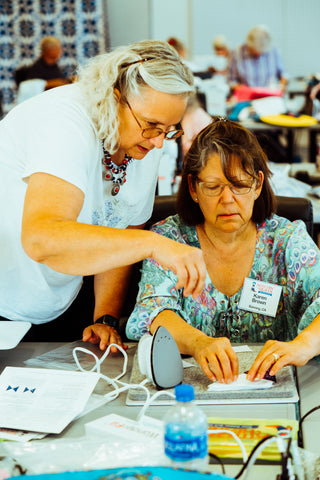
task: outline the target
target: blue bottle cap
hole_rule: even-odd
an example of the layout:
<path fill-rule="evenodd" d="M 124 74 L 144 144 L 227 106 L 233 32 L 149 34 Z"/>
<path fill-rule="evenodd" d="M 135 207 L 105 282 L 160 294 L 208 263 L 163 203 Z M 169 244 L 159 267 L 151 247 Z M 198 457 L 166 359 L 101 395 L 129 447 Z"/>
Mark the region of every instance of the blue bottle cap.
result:
<path fill-rule="evenodd" d="M 179 402 L 188 402 L 194 400 L 195 397 L 194 388 L 192 385 L 188 384 L 180 384 L 175 387 L 175 392 L 176 400 Z"/>

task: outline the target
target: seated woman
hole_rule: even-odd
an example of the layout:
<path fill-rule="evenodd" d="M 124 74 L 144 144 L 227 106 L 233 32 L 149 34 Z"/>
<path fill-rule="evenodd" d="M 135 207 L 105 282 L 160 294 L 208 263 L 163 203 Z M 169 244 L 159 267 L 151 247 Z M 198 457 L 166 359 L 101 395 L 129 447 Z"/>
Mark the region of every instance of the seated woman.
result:
<path fill-rule="evenodd" d="M 153 231 L 187 245 L 201 247 L 207 268 L 206 287 L 198 298 L 185 297 L 182 290 L 175 289 L 176 277 L 172 271 L 163 267 L 153 259 L 145 259 L 136 306 L 127 323 L 127 337 L 137 340 L 148 330 L 152 333 L 161 325 L 167 328 L 173 336 L 181 352 L 193 356 L 209 379 L 229 383 L 238 377 L 238 359 L 230 343 L 266 342 L 251 367 L 247 376 L 248 380 L 261 379 L 269 369 L 272 376 L 286 365 L 303 365 L 320 352 L 320 275 L 319 250 L 307 232 L 304 223 L 300 220 L 292 222 L 274 214 L 275 200 L 269 181 L 271 173 L 267 165 L 267 159 L 254 135 L 237 123 L 221 118 L 214 118 L 213 123 L 201 131 L 195 139 L 185 159 L 177 202 L 177 214 L 153 226 Z"/>

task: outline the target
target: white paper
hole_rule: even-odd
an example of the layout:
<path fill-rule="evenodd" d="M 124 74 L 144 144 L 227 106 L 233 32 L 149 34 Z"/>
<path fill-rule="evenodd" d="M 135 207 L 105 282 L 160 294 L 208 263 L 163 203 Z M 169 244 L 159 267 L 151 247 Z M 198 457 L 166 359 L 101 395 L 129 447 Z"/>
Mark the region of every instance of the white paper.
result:
<path fill-rule="evenodd" d="M 163 433 L 163 422 L 159 420 L 144 416 L 139 422 L 116 414 L 110 414 L 108 415 L 86 424 L 85 426 L 87 434 L 95 436 L 99 434 L 105 437 L 115 438 L 118 437 L 127 441 L 140 442 L 148 442 L 156 440 L 157 441 L 162 439 Z"/>
<path fill-rule="evenodd" d="M 183 368 L 195 367 L 196 365 L 189 362 L 185 360 L 182 360 Z"/>
<path fill-rule="evenodd" d="M 97 373 L 72 372 L 59 370 L 10 367 L 6 367 L 0 377 L 0 427 L 47 433 L 59 433 L 78 415 L 82 412 L 99 378 Z"/>
<path fill-rule="evenodd" d="M 283 114 L 287 111 L 287 108 L 283 97 L 275 96 L 270 96 L 250 101 L 252 106 L 259 117 L 263 116 Z"/>
<path fill-rule="evenodd" d="M 9 440 L 21 442 L 26 442 L 32 440 L 38 440 L 44 438 L 47 434 L 43 433 L 29 432 L 22 431 L 20 430 L 6 429 L 0 428 L 0 439 L 5 440 Z"/>
<path fill-rule="evenodd" d="M 3 350 L 15 348 L 30 328 L 31 324 L 30 322 L 16 321 L 0 321 L 0 350 Z"/>
<path fill-rule="evenodd" d="M 21 442 L 26 442 L 32 440 L 38 440 L 43 438 L 47 436 L 47 433 L 29 432 L 21 430 L 0 428 L 0 439 L 5 440 L 11 440 Z M 106 403 L 104 396 L 92 393 L 84 409 L 74 420 L 78 419 L 83 416 Z"/>
<path fill-rule="evenodd" d="M 226 391 L 243 390 L 264 389 L 273 387 L 274 382 L 270 380 L 263 379 L 259 380 L 250 381 L 246 379 L 246 374 L 239 374 L 238 379 L 229 384 L 224 384 L 217 381 L 213 383 L 208 386 L 208 390 L 213 391 Z"/>
<path fill-rule="evenodd" d="M 234 346 L 232 347 L 235 352 L 238 353 L 246 352 L 250 352 L 253 350 L 247 345 L 240 345 L 238 346 Z"/>

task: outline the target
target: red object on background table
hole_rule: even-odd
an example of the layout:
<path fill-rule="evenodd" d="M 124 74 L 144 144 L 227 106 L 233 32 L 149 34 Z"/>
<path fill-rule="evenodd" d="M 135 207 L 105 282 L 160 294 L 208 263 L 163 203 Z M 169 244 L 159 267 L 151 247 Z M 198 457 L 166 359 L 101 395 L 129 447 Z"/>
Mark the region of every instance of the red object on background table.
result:
<path fill-rule="evenodd" d="M 281 89 L 272 89 L 265 87 L 250 87 L 246 85 L 241 85 L 234 90 L 234 95 L 238 101 L 248 101 L 265 97 L 272 96 L 282 96 L 283 93 Z"/>

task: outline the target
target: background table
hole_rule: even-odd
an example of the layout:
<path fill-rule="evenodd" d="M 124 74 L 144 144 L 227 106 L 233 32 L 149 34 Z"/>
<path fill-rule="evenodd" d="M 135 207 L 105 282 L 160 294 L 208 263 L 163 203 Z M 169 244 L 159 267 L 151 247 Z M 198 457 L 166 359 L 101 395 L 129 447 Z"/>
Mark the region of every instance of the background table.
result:
<path fill-rule="evenodd" d="M 320 172 L 317 168 L 315 163 L 303 162 L 302 163 L 298 163 L 290 165 L 290 170 L 289 175 L 294 177 L 297 172 L 307 172 L 312 178 L 316 182 L 318 178 L 320 187 Z M 311 194 L 306 194 L 306 198 L 310 199 L 313 208 L 314 230 L 314 236 L 317 240 L 317 236 L 320 232 L 320 199 L 315 196 Z"/>
<path fill-rule="evenodd" d="M 320 123 L 306 127 L 286 126 L 273 125 L 248 119 L 240 122 L 244 127 L 250 130 L 254 133 L 261 133 L 265 132 L 267 133 L 271 132 L 275 130 L 281 130 L 284 135 L 285 135 L 287 143 L 286 147 L 287 153 L 287 163 L 294 163 L 296 153 L 295 148 L 294 136 L 295 132 L 301 131 L 302 129 L 308 132 L 308 161 L 315 164 L 317 152 L 317 136 L 320 132 Z"/>

